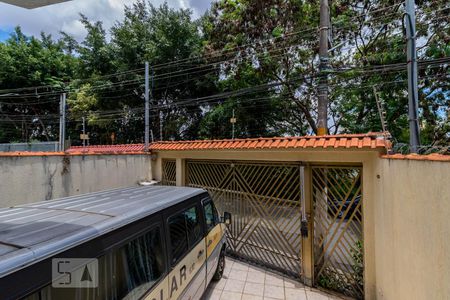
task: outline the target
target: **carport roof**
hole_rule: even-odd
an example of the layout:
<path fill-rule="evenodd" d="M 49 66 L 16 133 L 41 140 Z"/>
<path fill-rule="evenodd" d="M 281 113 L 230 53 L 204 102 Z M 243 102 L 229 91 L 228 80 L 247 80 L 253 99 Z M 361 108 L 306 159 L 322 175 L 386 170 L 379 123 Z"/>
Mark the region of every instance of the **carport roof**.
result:
<path fill-rule="evenodd" d="M 24 7 L 22 8 L 32 9 L 41 7 L 49 5 L 57 4 L 58 3 L 70 1 L 71 0 L 0 0 L 0 2 L 2 2 L 17 6 Z"/>
<path fill-rule="evenodd" d="M 349 134 L 318 136 L 286 137 L 262 138 L 223 140 L 208 140 L 186 141 L 160 142 L 155 142 L 150 145 L 150 150 L 155 151 L 176 151 L 199 150 L 230 150 L 263 149 L 303 149 L 307 148 L 314 149 L 370 149 L 374 150 L 388 149 L 392 146 L 390 142 L 383 133 L 369 133 L 365 134 Z"/>

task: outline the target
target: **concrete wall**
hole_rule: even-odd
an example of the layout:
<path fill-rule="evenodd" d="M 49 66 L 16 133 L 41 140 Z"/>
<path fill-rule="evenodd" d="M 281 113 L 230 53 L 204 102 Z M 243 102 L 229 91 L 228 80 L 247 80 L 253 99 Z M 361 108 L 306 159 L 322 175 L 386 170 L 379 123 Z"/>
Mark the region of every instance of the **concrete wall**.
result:
<path fill-rule="evenodd" d="M 377 175 L 374 179 L 373 189 L 376 196 L 373 203 L 375 244 L 376 294 L 376 299 L 449 299 L 450 295 L 450 162 L 385 159 L 378 159 L 377 164 Z"/>
<path fill-rule="evenodd" d="M 100 155 L 78 156 L 50 155 L 48 156 L 0 156 L 0 207 L 4 207 L 86 193 L 122 187 L 135 186 L 139 181 L 151 180 L 151 158 L 147 155 Z"/>

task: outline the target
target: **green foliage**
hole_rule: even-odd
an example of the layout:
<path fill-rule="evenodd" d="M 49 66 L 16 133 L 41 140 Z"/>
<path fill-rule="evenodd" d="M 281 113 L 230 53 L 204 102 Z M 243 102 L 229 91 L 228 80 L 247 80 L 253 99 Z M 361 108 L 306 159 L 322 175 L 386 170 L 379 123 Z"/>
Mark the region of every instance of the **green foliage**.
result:
<path fill-rule="evenodd" d="M 364 271 L 363 252 L 363 241 L 358 240 L 350 250 L 352 261 L 352 266 L 351 264 L 352 272 L 350 273 L 344 274 L 345 271 L 332 267 L 324 267 L 324 268 L 319 276 L 318 281 L 319 286 L 342 293 L 350 296 L 359 298 L 363 296 L 359 292 L 364 290 L 364 280 L 363 275 Z"/>
<path fill-rule="evenodd" d="M 47 90 L 52 89 L 61 89 L 65 82 L 74 77 L 77 59 L 64 51 L 64 45 L 61 41 L 56 42 L 48 35 L 42 34 L 40 39 L 25 36 L 18 26 L 9 39 L 0 44 L 0 89 L 12 89 L 39 86 L 48 86 Z M 54 100 L 42 105 L 25 106 L 29 102 L 34 103 L 45 100 L 33 94 L 33 89 L 27 91 L 26 96 L 18 97 L 13 95 L 1 97 L 0 112 L 0 118 L 4 121 L 0 122 L 0 142 L 7 143 L 11 141 L 18 141 L 27 142 L 31 139 L 53 140 L 58 129 L 49 124 L 44 119 L 38 120 L 31 117 L 24 118 L 22 115 L 30 114 L 43 116 L 57 113 L 58 107 Z"/>
<path fill-rule="evenodd" d="M 68 106 L 70 107 L 70 111 L 71 117 L 75 119 L 79 119 L 83 117 L 87 117 L 89 118 L 93 111 L 97 110 L 98 100 L 96 96 L 91 89 L 91 84 L 83 84 L 77 92 L 71 93 L 69 98 L 67 100 Z"/>
<path fill-rule="evenodd" d="M 363 241 L 359 240 L 351 250 L 351 254 L 353 261 L 352 267 L 353 271 L 352 275 L 355 282 L 360 288 L 360 290 L 364 290 L 363 285 L 364 287 L 364 277 L 363 279 L 364 271 L 363 250 Z"/>

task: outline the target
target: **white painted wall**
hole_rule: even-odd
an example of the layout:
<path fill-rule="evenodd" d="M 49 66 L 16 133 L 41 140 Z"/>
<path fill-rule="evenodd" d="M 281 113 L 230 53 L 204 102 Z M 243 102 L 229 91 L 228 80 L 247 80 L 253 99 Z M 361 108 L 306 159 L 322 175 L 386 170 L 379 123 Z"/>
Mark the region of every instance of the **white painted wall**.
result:
<path fill-rule="evenodd" d="M 151 179 L 151 159 L 149 155 L 104 155 L 82 156 L 62 156 L 30 156 L 26 157 L 18 156 L 14 157 L 0 156 L 0 207 L 5 207 L 51 199 L 122 187 L 137 186 L 139 181 L 146 181 Z"/>

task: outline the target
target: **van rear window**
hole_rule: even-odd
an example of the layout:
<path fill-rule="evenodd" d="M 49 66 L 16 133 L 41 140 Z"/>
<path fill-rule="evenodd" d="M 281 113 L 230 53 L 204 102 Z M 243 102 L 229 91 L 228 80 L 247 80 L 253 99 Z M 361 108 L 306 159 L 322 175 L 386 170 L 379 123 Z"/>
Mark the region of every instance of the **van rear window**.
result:
<path fill-rule="evenodd" d="M 176 264 L 188 251 L 192 247 L 200 241 L 202 237 L 202 225 L 200 222 L 199 212 L 196 206 L 194 206 L 182 212 L 172 216 L 168 219 L 170 234 L 171 249 L 172 259 L 172 265 Z"/>
<path fill-rule="evenodd" d="M 125 245 L 110 252 L 98 258 L 98 288 L 53 288 L 51 284 L 25 298 L 27 300 L 41 300 L 62 299 L 66 300 L 95 299 L 101 300 L 108 299 L 120 299 L 135 300 L 139 299 L 157 283 L 163 276 L 165 272 L 165 260 L 160 227 L 158 227 L 145 234 L 133 240 Z"/>

